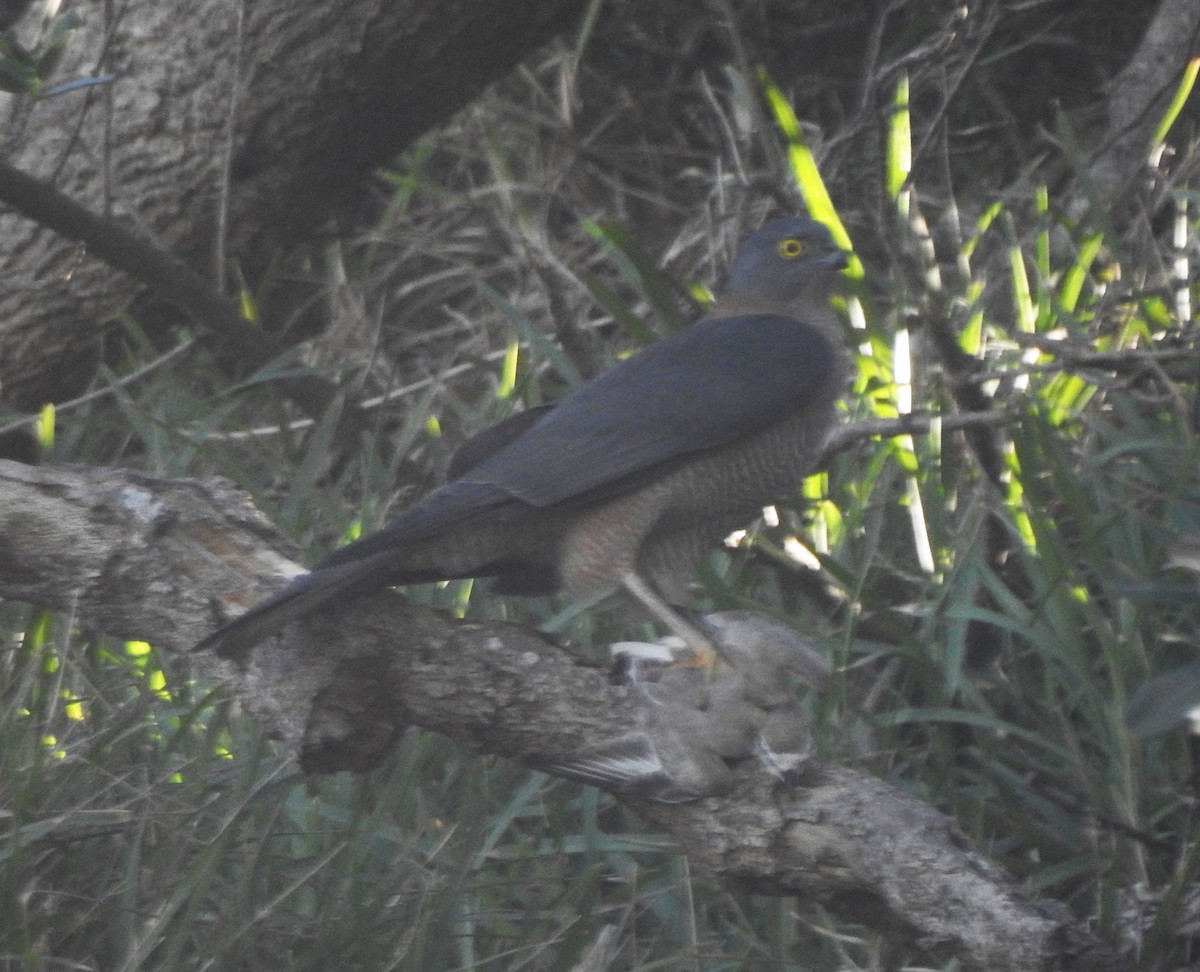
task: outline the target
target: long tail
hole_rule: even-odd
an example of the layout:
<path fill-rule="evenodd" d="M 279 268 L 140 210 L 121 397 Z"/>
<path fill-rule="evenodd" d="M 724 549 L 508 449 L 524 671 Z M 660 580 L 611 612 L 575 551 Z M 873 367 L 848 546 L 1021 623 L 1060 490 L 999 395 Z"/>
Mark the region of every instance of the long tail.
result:
<path fill-rule="evenodd" d="M 386 551 L 333 566 L 324 567 L 298 577 L 273 596 L 254 605 L 243 614 L 220 628 L 195 645 L 193 651 L 215 650 L 222 658 L 239 659 L 248 649 L 293 621 L 310 613 L 338 596 L 356 589 L 378 588 L 380 575 L 389 573 L 389 568 L 394 561 L 394 552 Z"/>
<path fill-rule="evenodd" d="M 298 577 L 278 593 L 256 605 L 197 644 L 193 651 L 214 650 L 224 658 L 238 658 L 260 640 L 341 595 L 368 591 L 390 585 L 493 574 L 520 525 L 511 515 L 495 523 L 478 522 L 476 518 L 512 497 L 491 484 L 455 482 L 431 494 L 393 520 L 387 526 L 327 555 L 312 572 Z M 534 565 L 527 577 L 537 577 L 543 589 L 547 583 Z M 528 578 L 517 570 L 517 583 Z"/>

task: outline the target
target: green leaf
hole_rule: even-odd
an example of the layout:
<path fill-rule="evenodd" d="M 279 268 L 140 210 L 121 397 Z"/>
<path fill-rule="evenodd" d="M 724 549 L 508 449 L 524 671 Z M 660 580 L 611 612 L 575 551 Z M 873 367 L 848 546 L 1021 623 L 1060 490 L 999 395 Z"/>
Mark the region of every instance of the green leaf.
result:
<path fill-rule="evenodd" d="M 1153 139 L 1153 144 L 1157 146 L 1163 142 L 1176 121 L 1194 86 L 1197 76 L 1200 72 L 1200 56 L 1191 59 L 1185 68 L 1172 100 L 1157 127 Z"/>
<path fill-rule="evenodd" d="M 906 72 L 902 72 L 897 83 L 893 103 L 893 110 L 888 132 L 887 153 L 887 193 L 893 200 L 897 200 L 908 179 L 912 165 L 911 115 L 909 108 L 909 80 Z"/>
<path fill-rule="evenodd" d="M 678 311 L 673 287 L 651 259 L 624 227 L 609 221 L 596 221 L 585 219 L 581 224 L 588 234 L 603 243 L 622 275 L 648 303 L 652 312 L 665 324 L 667 331 L 676 331 L 684 325 Z M 622 322 L 633 316 L 631 312 L 621 316 Z"/>
<path fill-rule="evenodd" d="M 1131 730 L 1138 736 L 1143 738 L 1162 733 L 1179 726 L 1188 720 L 1189 713 L 1200 704 L 1200 658 L 1190 663 L 1178 667 L 1143 684 L 1133 695 L 1128 702 L 1125 715 Z"/>

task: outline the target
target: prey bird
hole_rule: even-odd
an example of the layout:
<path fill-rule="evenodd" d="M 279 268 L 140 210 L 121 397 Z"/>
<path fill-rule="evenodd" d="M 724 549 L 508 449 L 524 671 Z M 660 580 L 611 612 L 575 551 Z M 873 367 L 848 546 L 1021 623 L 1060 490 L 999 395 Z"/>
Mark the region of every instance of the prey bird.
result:
<path fill-rule="evenodd" d="M 667 644 L 620 643 L 611 647 L 613 657 L 621 662 L 621 681 L 633 694 L 636 721 L 629 731 L 558 757 L 531 757 L 532 766 L 576 782 L 668 803 L 679 803 L 724 793 L 735 785 L 734 765 L 755 756 L 779 782 L 795 783 L 808 766 L 811 746 L 807 714 L 788 681 L 791 675 L 814 690 L 824 689 L 831 671 L 827 662 L 804 637 L 779 621 L 751 612 L 735 611 L 706 615 L 700 623 L 719 648 L 721 657 L 712 675 L 684 660 Z"/>

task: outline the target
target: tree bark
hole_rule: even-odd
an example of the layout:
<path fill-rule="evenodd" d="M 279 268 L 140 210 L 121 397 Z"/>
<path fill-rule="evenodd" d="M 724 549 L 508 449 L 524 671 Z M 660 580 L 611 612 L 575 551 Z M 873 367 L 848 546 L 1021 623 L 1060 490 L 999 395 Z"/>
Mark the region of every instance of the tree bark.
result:
<path fill-rule="evenodd" d="M 377 764 L 406 724 L 443 732 L 466 747 L 539 763 L 628 731 L 636 704 L 628 693 L 536 631 L 510 624 L 455 621 L 410 604 L 395 590 L 355 598 L 352 611 L 307 620 L 256 647 L 246 669 L 204 654 L 190 659 L 285 743 L 308 771 L 363 770 Z M 815 766 L 796 784 L 783 784 L 754 759 L 736 766 L 737 786 L 728 795 L 672 805 L 621 797 L 647 820 L 671 833 L 690 856 L 722 880 L 763 894 L 802 896 L 936 956 L 957 958 L 963 968 L 995 972 L 1061 969 L 1115 970 L 1125 966 L 1056 904 L 1029 899 L 942 814 L 889 784 L 849 767 Z M 266 521 L 240 493 L 221 482 L 171 481 L 113 469 L 38 468 L 0 460 L 0 595 L 68 610 L 85 626 L 178 652 L 188 648 L 234 607 L 255 601 L 301 569 Z"/>
<path fill-rule="evenodd" d="M 1191 0 L 1162 0 L 1138 47 L 1113 83 L 1107 105 L 1107 127 L 1089 165 L 1090 189 L 1096 199 L 1110 204 L 1126 195 L 1132 181 L 1150 176 L 1150 157 L 1153 135 L 1176 92 L 1188 60 L 1200 54 L 1200 7 Z"/>
<path fill-rule="evenodd" d="M 584 0 L 499 0 L 465 5 L 438 0 L 275 0 L 263 2 L 129 0 L 121 5 L 75 4 L 84 24 L 73 36 L 53 81 L 108 76 L 111 80 L 46 99 L 10 98 L 0 120 L 0 152 L 10 164 L 59 188 L 94 213 L 116 218 L 152 239 L 213 281 L 218 290 L 232 267 L 243 269 L 251 281 L 264 263 L 310 236 L 332 217 L 348 215 L 365 200 L 369 172 L 462 106 L 578 15 Z M 92 257 L 86 249 L 9 211 L 0 210 L 0 387 L 7 402 L 26 409 L 78 390 L 94 366 L 105 324 L 141 292 L 135 281 Z"/>

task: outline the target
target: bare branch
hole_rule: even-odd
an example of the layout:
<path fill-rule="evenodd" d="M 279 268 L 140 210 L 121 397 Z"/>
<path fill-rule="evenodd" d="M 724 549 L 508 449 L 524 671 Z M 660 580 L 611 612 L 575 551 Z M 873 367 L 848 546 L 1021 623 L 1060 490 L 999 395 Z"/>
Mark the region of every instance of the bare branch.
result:
<path fill-rule="evenodd" d="M 114 219 L 97 216 L 50 185 L 28 175 L 0 160 L 0 200 L 30 219 L 66 237 L 85 244 L 93 255 L 150 288 L 158 297 L 179 310 L 205 333 L 219 339 L 221 348 L 245 369 L 265 364 L 282 350 L 262 329 L 255 327 L 242 315 L 235 301 L 214 289 L 185 263 Z M 320 417 L 335 402 L 336 387 L 313 374 L 281 376 L 278 383 L 310 416 Z"/>

